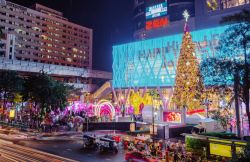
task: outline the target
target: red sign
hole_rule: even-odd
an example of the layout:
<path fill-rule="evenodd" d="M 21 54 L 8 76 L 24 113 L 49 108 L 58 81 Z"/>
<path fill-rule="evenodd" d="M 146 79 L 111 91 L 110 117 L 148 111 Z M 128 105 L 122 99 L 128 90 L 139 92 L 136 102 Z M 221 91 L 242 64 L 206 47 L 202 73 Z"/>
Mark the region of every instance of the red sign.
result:
<path fill-rule="evenodd" d="M 159 28 L 164 27 L 169 25 L 169 21 L 167 17 L 163 17 L 163 18 L 154 19 L 146 22 L 146 30 L 156 29 Z"/>
<path fill-rule="evenodd" d="M 190 115 L 194 114 L 195 113 L 204 113 L 206 111 L 203 109 L 195 109 L 197 110 L 188 111 L 187 114 Z"/>

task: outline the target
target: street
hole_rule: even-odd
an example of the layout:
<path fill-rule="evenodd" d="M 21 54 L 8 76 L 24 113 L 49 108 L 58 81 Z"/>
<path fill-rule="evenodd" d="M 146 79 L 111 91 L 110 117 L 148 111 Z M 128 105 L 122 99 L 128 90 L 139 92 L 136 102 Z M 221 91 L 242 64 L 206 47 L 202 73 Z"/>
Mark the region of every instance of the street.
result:
<path fill-rule="evenodd" d="M 83 144 L 82 133 L 78 132 L 65 132 L 43 133 L 21 132 L 14 128 L 7 127 L 0 129 L 0 141 L 0 145 L 4 147 L 0 147 L 0 155 L 4 151 L 12 151 L 8 149 L 10 146 L 16 148 L 18 153 L 17 157 L 19 156 L 27 158 L 36 158 L 35 154 L 27 154 L 28 150 L 24 152 L 19 150 L 23 150 L 30 148 L 31 148 L 45 152 L 62 157 L 68 158 L 74 160 L 82 162 L 99 162 L 100 160 L 108 162 L 121 162 L 125 161 L 124 158 L 124 150 L 119 145 L 119 150 L 118 154 L 108 153 L 102 154 L 97 151 L 83 150 Z M 96 131 L 88 133 L 93 133 L 97 135 L 101 135 L 110 134 L 114 131 Z M 13 143 L 17 145 L 10 145 L 10 143 Z M 21 146 L 28 147 L 23 149 Z M 118 131 L 117 134 L 121 135 Z M 7 143 L 8 147 L 6 147 Z"/>
<path fill-rule="evenodd" d="M 86 151 L 82 150 L 82 146 L 83 142 L 80 140 L 65 141 L 61 140 L 59 141 L 55 140 L 52 140 L 48 141 L 21 141 L 17 143 L 17 144 L 29 147 L 43 151 L 60 156 L 75 160 L 82 162 L 101 162 L 99 161 L 108 162 L 121 162 L 125 161 L 124 158 L 124 153 L 123 148 L 119 150 L 118 154 L 109 153 L 101 154 L 99 152 L 95 151 Z"/>
<path fill-rule="evenodd" d="M 37 162 L 61 162 L 63 161 L 68 162 L 74 162 L 76 161 L 60 157 L 50 154 L 36 150 L 14 144 L 11 142 L 0 140 L 0 161 L 3 162 L 20 162 L 18 161 L 32 162 L 36 161 Z"/>

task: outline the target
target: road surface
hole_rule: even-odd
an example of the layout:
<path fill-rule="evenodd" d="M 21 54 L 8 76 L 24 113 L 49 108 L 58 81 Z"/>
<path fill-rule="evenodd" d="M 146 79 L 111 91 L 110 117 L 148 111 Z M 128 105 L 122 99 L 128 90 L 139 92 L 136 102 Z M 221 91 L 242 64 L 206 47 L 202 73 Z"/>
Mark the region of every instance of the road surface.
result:
<path fill-rule="evenodd" d="M 61 141 L 55 140 L 51 140 L 49 141 L 22 141 L 17 144 L 19 144 L 46 152 L 56 155 L 71 159 L 82 162 L 125 162 L 124 157 L 124 150 L 120 147 L 118 154 L 108 153 L 102 154 L 97 151 L 85 150 L 81 149 L 83 145 L 82 140 L 71 140 L 73 141 L 66 140 L 68 141 L 60 140 Z"/>
<path fill-rule="evenodd" d="M 29 148 L 22 146 L 11 143 L 13 142 L 8 142 L 1 140 L 0 141 L 0 161 L 3 162 L 22 162 L 20 161 L 27 162 L 69 162 L 76 162 L 76 161 L 68 159 L 54 155 L 40 151 Z"/>

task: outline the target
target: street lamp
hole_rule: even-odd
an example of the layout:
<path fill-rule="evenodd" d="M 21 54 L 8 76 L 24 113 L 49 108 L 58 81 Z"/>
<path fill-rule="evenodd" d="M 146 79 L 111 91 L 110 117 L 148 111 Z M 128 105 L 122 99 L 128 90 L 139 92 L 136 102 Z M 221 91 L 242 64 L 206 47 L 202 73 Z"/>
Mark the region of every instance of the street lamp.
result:
<path fill-rule="evenodd" d="M 209 118 L 209 105 L 213 102 L 207 98 L 205 98 L 204 103 L 204 104 L 206 107 L 206 117 Z"/>
<path fill-rule="evenodd" d="M 158 90 L 152 90 L 150 91 L 150 95 L 152 98 L 152 138 L 154 143 L 155 128 L 155 115 L 157 115 L 157 111 L 156 113 L 155 110 L 158 110 L 160 106 L 160 97 L 157 91 Z"/>

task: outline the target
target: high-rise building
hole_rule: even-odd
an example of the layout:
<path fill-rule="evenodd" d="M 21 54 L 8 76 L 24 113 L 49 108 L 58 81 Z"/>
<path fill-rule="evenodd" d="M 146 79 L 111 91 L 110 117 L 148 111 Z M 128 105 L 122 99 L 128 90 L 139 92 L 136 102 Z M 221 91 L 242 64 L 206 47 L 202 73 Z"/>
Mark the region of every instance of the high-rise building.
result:
<path fill-rule="evenodd" d="M 184 10 L 188 11 L 190 16 L 189 25 L 191 30 L 197 30 L 212 27 L 218 26 L 222 17 L 228 15 L 235 13 L 245 8 L 249 8 L 250 0 L 134 0 L 134 19 L 135 25 L 134 38 L 139 40 L 157 37 L 165 35 L 170 35 L 174 34 L 181 33 L 183 29 L 183 18 L 182 14 Z"/>
<path fill-rule="evenodd" d="M 97 83 L 99 85 L 112 78 L 112 74 L 107 72 L 92 70 L 92 52 L 93 30 L 89 28 L 78 25 L 69 21 L 67 18 L 63 17 L 63 13 L 36 3 L 31 9 L 5 0 L 0 0 L 0 69 L 4 69 L 15 70 L 25 75 L 42 71 L 46 72 L 57 79 L 73 85 L 77 88 L 79 88 L 86 92 L 93 92 L 97 87 Z"/>
<path fill-rule="evenodd" d="M 30 9 L 10 2 L 5 2 L 3 1 L 0 8 L 0 27 L 5 34 L 10 35 L 8 34 L 14 35 L 15 46 L 5 53 L 5 58 L 45 63 L 77 67 L 92 68 L 92 40 L 93 38 L 92 29 L 87 28 L 70 22 L 65 18 L 64 18 L 62 13 L 38 4 L 34 4 L 34 9 Z"/>
<path fill-rule="evenodd" d="M 152 122 L 152 109 L 151 104 L 156 105 L 153 109 L 158 109 L 157 115 L 154 119 L 158 118 L 161 123 L 163 121 L 177 123 L 185 120 L 169 120 L 173 114 L 184 117 L 184 112 L 176 108 L 172 101 L 172 97 L 174 89 L 178 60 L 182 45 L 182 41 L 185 23 L 186 22 L 183 16 L 183 10 L 188 10 L 189 14 L 185 14 L 185 17 L 189 17 L 188 22 L 188 30 L 191 34 L 193 43 L 195 44 L 195 52 L 191 54 L 196 56 L 198 61 L 200 62 L 208 58 L 212 58 L 221 57 L 228 58 L 232 56 L 225 52 L 218 51 L 220 37 L 223 35 L 230 25 L 220 24 L 221 19 L 225 16 L 233 15 L 240 12 L 244 9 L 250 10 L 250 0 L 140 0 L 135 0 L 135 11 L 135 17 L 138 23 L 143 25 L 138 25 L 134 33 L 135 38 L 137 41 L 113 46 L 113 78 L 112 85 L 116 102 L 130 109 L 131 104 L 138 114 L 141 114 L 145 118 L 151 117 Z M 215 83 L 211 78 L 207 76 L 204 71 L 203 75 L 205 86 L 216 86 L 220 85 L 219 81 Z M 225 72 L 226 79 L 222 79 L 222 83 L 226 80 L 228 85 L 233 86 L 233 81 L 229 82 L 231 77 Z M 211 108 L 218 108 L 220 101 L 215 97 Z M 160 97 L 150 97 L 151 90 L 157 91 Z M 245 57 L 242 54 L 234 59 L 240 59 Z M 197 107 L 198 110 L 204 111 L 204 108 Z M 187 110 L 190 114 L 195 112 Z M 153 103 L 147 102 L 157 100 Z"/>

